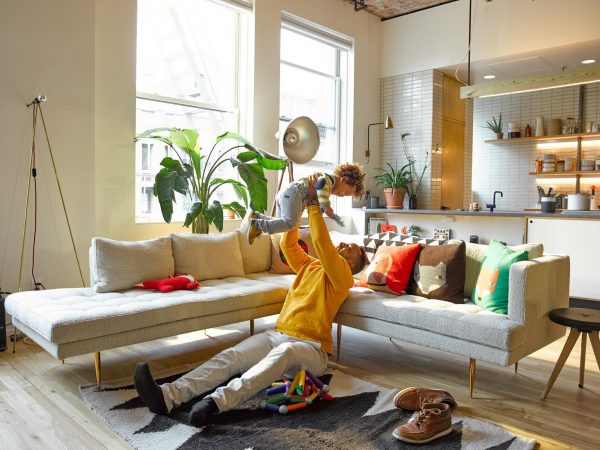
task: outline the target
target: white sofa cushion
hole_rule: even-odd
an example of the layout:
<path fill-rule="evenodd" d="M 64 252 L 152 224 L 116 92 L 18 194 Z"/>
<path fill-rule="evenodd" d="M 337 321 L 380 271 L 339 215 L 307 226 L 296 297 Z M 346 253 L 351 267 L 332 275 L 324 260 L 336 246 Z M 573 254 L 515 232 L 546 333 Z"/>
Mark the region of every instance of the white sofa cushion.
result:
<path fill-rule="evenodd" d="M 137 284 L 145 281 L 164 278 L 174 274 L 174 261 L 170 237 L 162 237 L 145 241 L 119 241 L 97 237 L 92 239 L 90 252 L 91 286 L 95 292 L 101 293 L 131 289 Z"/>
<path fill-rule="evenodd" d="M 243 278 L 233 277 L 224 279 L 204 280 L 198 289 L 190 291 L 175 291 L 168 293 L 136 289 L 119 292 L 103 293 L 96 293 L 90 288 L 77 288 L 30 291 L 13 294 L 6 300 L 6 310 L 22 323 L 49 341 L 59 344 L 114 334 L 192 318 L 226 313 L 248 308 L 256 308 L 266 305 L 282 303 L 288 290 L 280 285 Z"/>
<path fill-rule="evenodd" d="M 245 274 L 269 271 L 271 267 L 271 237 L 267 234 L 263 234 L 254 240 L 253 245 L 249 245 L 246 235 L 237 230 L 236 231 L 243 262 L 243 267 Z"/>
<path fill-rule="evenodd" d="M 175 264 L 175 270 L 177 274 L 186 273 L 191 274 L 197 281 L 229 277 L 241 277 L 245 276 L 242 257 L 236 232 L 218 234 L 171 234 Z"/>
<path fill-rule="evenodd" d="M 509 320 L 507 316 L 484 310 L 471 303 L 461 304 L 456 304 L 442 300 L 430 299 L 412 295 L 395 296 L 380 292 L 367 293 L 358 291 L 353 289 L 340 309 L 340 313 L 371 318 L 434 332 L 440 336 L 450 336 L 508 351 L 513 350 L 523 343 L 525 336 L 525 330 L 524 326 L 514 321 Z"/>

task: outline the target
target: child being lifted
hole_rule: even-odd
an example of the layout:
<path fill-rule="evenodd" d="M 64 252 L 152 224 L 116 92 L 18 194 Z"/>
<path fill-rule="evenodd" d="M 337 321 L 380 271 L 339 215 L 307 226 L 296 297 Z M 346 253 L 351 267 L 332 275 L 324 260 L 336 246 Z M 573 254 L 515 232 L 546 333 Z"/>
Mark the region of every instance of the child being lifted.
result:
<path fill-rule="evenodd" d="M 240 227 L 241 231 L 246 234 L 250 245 L 262 233 L 272 234 L 289 231 L 298 223 L 306 203 L 307 191 L 305 180 L 301 178 L 298 182 L 293 182 L 277 194 L 276 203 L 279 214 L 277 218 L 249 210 Z M 331 218 L 337 217 L 331 207 L 330 195 L 335 195 L 340 197 L 351 196 L 361 199 L 364 189 L 364 181 L 365 175 L 359 163 L 345 163 L 335 167 L 333 174 L 324 174 L 318 177 L 316 186 L 320 211 Z"/>

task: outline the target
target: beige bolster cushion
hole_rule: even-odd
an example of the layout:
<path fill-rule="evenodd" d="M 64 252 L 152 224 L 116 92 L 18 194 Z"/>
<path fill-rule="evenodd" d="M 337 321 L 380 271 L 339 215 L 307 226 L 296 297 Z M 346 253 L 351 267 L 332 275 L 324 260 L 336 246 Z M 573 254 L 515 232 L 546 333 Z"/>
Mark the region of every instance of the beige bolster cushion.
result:
<path fill-rule="evenodd" d="M 218 234 L 171 234 L 175 264 L 175 270 L 177 274 L 186 273 L 191 274 L 197 280 L 215 279 L 229 277 L 245 277 L 241 252 L 236 231 Z"/>
<path fill-rule="evenodd" d="M 92 274 L 92 288 L 99 293 L 110 292 L 133 288 L 136 284 L 151 280 L 165 278 L 174 274 L 174 261 L 170 237 L 162 237 L 145 241 L 119 241 L 97 237 L 92 239 L 90 253 L 92 264 L 91 270 Z"/>

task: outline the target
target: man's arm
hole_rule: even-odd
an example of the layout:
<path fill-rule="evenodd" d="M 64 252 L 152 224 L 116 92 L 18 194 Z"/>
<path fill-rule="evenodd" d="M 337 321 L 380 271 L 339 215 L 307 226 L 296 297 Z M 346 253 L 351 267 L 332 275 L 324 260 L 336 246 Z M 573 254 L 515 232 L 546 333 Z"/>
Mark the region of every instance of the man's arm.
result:
<path fill-rule="evenodd" d="M 296 273 L 302 268 L 302 266 L 313 259 L 302 249 L 298 243 L 299 233 L 299 221 L 293 229 L 283 234 L 280 243 L 280 247 L 290 268 Z"/>
<path fill-rule="evenodd" d="M 353 278 L 347 262 L 338 252 L 333 244 L 321 213 L 315 186 L 315 176 L 313 175 L 307 179 L 307 195 L 309 222 L 309 226 L 313 243 L 318 257 L 331 282 L 341 288 L 348 288 L 352 286 L 353 282 Z"/>

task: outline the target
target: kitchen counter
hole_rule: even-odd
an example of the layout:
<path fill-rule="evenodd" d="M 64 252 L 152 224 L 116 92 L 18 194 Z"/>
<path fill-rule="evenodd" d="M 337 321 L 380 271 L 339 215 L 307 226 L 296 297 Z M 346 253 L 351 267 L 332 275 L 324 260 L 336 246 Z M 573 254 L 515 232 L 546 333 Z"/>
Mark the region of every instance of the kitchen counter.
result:
<path fill-rule="evenodd" d="M 558 213 L 544 213 L 537 211 L 522 211 L 496 210 L 492 213 L 487 210 L 476 211 L 460 210 L 429 210 L 419 209 L 415 210 L 403 209 L 371 208 L 354 208 L 355 211 L 373 214 L 397 214 L 434 215 L 455 216 L 494 217 L 533 217 L 556 218 L 568 218 L 589 219 L 600 220 L 600 211 L 566 211 Z"/>

